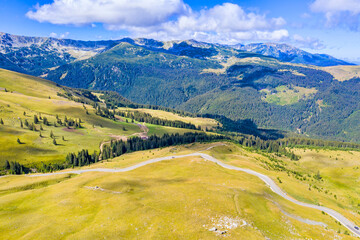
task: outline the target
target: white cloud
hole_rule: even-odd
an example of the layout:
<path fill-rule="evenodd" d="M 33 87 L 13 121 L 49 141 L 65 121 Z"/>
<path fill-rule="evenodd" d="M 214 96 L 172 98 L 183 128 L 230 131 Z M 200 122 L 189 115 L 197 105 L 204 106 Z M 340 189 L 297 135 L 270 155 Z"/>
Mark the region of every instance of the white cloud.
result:
<path fill-rule="evenodd" d="M 65 38 L 71 33 L 67 32 L 60 34 L 58 34 L 54 32 L 51 32 L 49 35 L 49 37 L 56 38 L 62 38 L 60 39 Z"/>
<path fill-rule="evenodd" d="M 117 24 L 125 26 L 146 26 L 160 23 L 175 14 L 179 14 L 187 10 L 187 5 L 181 0 L 54 0 L 54 2 L 50 4 L 39 5 L 35 6 L 35 11 L 31 11 L 27 12 L 26 16 L 40 22 L 49 22 L 55 24 L 67 24 L 82 25 L 97 22 L 108 24 Z"/>
<path fill-rule="evenodd" d="M 295 33 L 292 37 L 291 42 L 292 40 L 293 44 L 300 48 L 304 48 L 316 50 L 321 50 L 325 48 L 325 46 L 322 42 L 317 39 L 309 37 L 304 37 L 300 35 L 296 34 Z"/>
<path fill-rule="evenodd" d="M 62 34 L 61 33 L 60 38 L 65 38 L 71 33 L 67 32 L 66 32 Z"/>
<path fill-rule="evenodd" d="M 49 35 L 49 37 L 56 38 L 57 38 L 57 33 L 51 32 Z"/>
<path fill-rule="evenodd" d="M 140 27 L 126 28 L 134 37 L 147 37 L 165 40 L 170 39 L 194 39 L 202 41 L 224 43 L 237 43 L 244 40 L 257 40 L 278 41 L 288 37 L 290 33 L 285 29 L 280 28 L 287 23 L 283 18 L 268 18 L 264 15 L 255 14 L 251 12 L 247 13 L 238 5 L 229 3 L 225 3 L 221 5 L 217 5 L 212 8 L 202 10 L 198 12 L 190 12 L 186 15 L 179 16 L 176 20 L 168 21 L 158 25 L 150 27 Z M 111 30 L 120 29 L 118 26 L 109 26 Z"/>
<path fill-rule="evenodd" d="M 353 30 L 359 30 L 360 19 L 359 14 L 360 16 L 360 0 L 315 0 L 310 6 L 311 11 L 319 13 L 323 13 L 326 19 L 327 26 L 336 26 L 341 24 L 346 25 Z"/>
<path fill-rule="evenodd" d="M 311 10 L 315 12 L 319 12 L 330 13 L 338 12 L 347 11 L 354 14 L 359 14 L 360 12 L 360 0 L 315 0 L 310 6 Z"/>
<path fill-rule="evenodd" d="M 41 6 L 37 6 L 35 11 L 29 11 L 26 15 L 30 18 L 42 22 L 48 22 L 56 24 L 70 24 L 79 25 L 86 24 L 103 23 L 106 28 L 110 30 L 125 30 L 129 33 L 131 37 L 148 37 L 162 40 L 179 39 L 196 39 L 202 41 L 225 43 L 237 43 L 244 40 L 275 41 L 279 41 L 288 38 L 289 34 L 287 30 L 282 27 L 287 23 L 283 18 L 269 18 L 265 15 L 245 11 L 243 8 L 236 4 L 226 3 L 198 11 L 194 11 L 181 0 L 67 0 L 54 0 L 53 4 L 46 4 Z"/>

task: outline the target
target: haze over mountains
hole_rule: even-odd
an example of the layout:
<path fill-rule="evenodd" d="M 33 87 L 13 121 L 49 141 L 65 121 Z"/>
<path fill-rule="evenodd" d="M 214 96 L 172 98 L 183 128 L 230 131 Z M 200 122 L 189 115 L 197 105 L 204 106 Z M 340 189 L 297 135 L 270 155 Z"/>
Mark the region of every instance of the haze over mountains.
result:
<path fill-rule="evenodd" d="M 352 68 L 351 64 L 327 55 L 312 54 L 284 44 L 253 44 L 232 46 L 199 42 L 192 40 L 163 42 L 150 39 L 126 39 L 103 41 L 80 41 L 64 39 L 27 37 L 4 34 L 0 34 L 0 68 L 12 70 L 46 78 L 62 85 L 78 88 L 115 91 L 127 98 L 138 103 L 166 106 L 196 113 L 224 115 L 236 121 L 249 119 L 262 128 L 274 128 L 333 140 L 360 141 L 360 127 L 358 123 L 360 116 L 360 79 L 351 74 L 341 82 L 335 79 L 325 66 L 348 65 Z"/>

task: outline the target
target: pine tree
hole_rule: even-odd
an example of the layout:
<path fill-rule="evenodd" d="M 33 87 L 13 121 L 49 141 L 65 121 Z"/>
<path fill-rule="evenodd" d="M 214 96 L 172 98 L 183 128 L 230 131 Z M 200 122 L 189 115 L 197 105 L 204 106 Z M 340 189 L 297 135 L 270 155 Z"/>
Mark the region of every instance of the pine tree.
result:
<path fill-rule="evenodd" d="M 26 112 L 24 110 L 23 115 L 26 116 Z"/>
<path fill-rule="evenodd" d="M 23 123 L 21 119 L 20 120 L 20 127 L 23 128 Z"/>
<path fill-rule="evenodd" d="M 19 138 L 17 140 L 18 145 L 19 144 L 21 144 L 21 142 Z"/>
<path fill-rule="evenodd" d="M 48 125 L 48 121 L 46 117 L 44 117 L 43 120 L 43 124 Z"/>
<path fill-rule="evenodd" d="M 0 119 L 0 124 L 3 125 L 4 125 L 3 119 L 1 117 Z"/>
<path fill-rule="evenodd" d="M 29 125 L 28 121 L 26 120 L 28 119 L 25 119 L 24 123 L 27 128 Z"/>
<path fill-rule="evenodd" d="M 10 164 L 8 160 L 6 160 L 5 163 L 4 168 L 6 169 L 10 169 Z"/>
<path fill-rule="evenodd" d="M 63 137 L 62 135 L 62 140 L 65 141 L 64 135 Z"/>
<path fill-rule="evenodd" d="M 50 138 L 54 138 L 54 135 L 52 131 L 50 133 Z"/>
<path fill-rule="evenodd" d="M 34 115 L 34 123 L 36 124 L 40 123 L 39 122 L 37 115 Z"/>
<path fill-rule="evenodd" d="M 55 139 L 53 139 L 53 144 L 56 145 L 57 145 L 57 143 Z"/>

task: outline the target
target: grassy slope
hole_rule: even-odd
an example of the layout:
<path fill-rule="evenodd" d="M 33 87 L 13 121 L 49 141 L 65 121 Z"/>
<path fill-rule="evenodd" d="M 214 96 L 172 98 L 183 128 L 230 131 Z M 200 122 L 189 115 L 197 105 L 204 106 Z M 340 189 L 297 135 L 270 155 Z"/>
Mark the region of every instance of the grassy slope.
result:
<path fill-rule="evenodd" d="M 208 118 L 198 118 L 186 117 L 178 115 L 174 113 L 164 111 L 160 110 L 146 109 L 137 109 L 133 111 L 138 111 L 147 113 L 157 117 L 163 119 L 174 121 L 178 120 L 184 122 L 193 124 L 198 127 L 199 126 L 203 129 L 208 128 L 208 129 L 217 127 L 218 123 L 216 120 Z M 131 111 L 134 109 L 124 108 L 119 108 L 119 110 L 126 111 Z"/>
<path fill-rule="evenodd" d="M 165 238 L 178 239 L 218 239 L 219 236 L 208 230 L 227 217 L 241 222 L 245 220 L 248 225 L 227 230 L 227 239 L 263 239 L 267 237 L 273 239 L 305 238 L 320 239 L 356 239 L 343 234 L 345 229 L 328 216 L 316 211 L 297 206 L 282 199 L 273 193 L 265 184 L 255 177 L 242 173 L 224 169 L 216 165 L 195 157 L 163 162 L 150 165 L 125 173 L 90 173 L 72 177 L 67 175 L 58 176 L 29 178 L 25 176 L 13 176 L 0 178 L 0 230 L 8 239 L 29 238 L 69 238 L 83 239 L 104 237 L 112 238 L 153 239 Z M 207 152 L 231 164 L 252 168 L 270 175 L 274 180 L 278 174 L 283 182 L 280 186 L 292 195 L 303 199 L 320 198 L 323 194 L 315 191 L 309 192 L 303 189 L 303 183 L 280 173 L 265 170 L 260 161 L 263 157 L 231 144 L 213 149 Z M 206 149 L 210 145 L 198 144 L 174 147 L 133 153 L 125 155 L 107 162 L 99 163 L 90 167 L 125 167 L 147 159 L 168 155 L 182 154 Z M 327 159 L 322 152 L 311 151 L 314 158 L 308 156 L 308 149 L 299 163 L 288 162 L 289 169 L 296 166 L 305 171 L 313 172 L 315 168 L 320 167 L 319 161 L 326 163 Z M 290 215 L 325 223 L 327 228 L 305 224 L 287 215 Z M 336 160 L 339 167 L 350 163 L 346 152 L 337 152 L 345 158 Z M 334 194 L 355 194 L 356 189 L 344 192 L 344 188 L 336 188 Z M 359 216 L 352 215 L 352 220 L 359 223 Z M 347 210 L 336 208 L 350 218 Z M 356 180 L 348 177 L 348 184 L 354 184 Z M 87 188 L 100 186 L 104 191 Z M 321 173 L 326 180 L 329 173 L 325 171 Z M 354 171 L 350 168 L 346 170 L 348 174 Z M 334 208 L 335 203 L 325 205 Z M 351 162 L 358 165 L 354 158 Z M 336 154 L 330 150 L 329 154 Z"/>
<path fill-rule="evenodd" d="M 63 161 L 67 153 L 72 152 L 76 152 L 82 149 L 87 149 L 92 152 L 93 150 L 99 151 L 99 146 L 102 141 L 108 140 L 116 136 L 128 136 L 141 131 L 139 127 L 134 124 L 119 121 L 115 122 L 96 115 L 94 109 L 88 105 L 86 107 L 91 114 L 87 115 L 83 105 L 58 96 L 57 93 L 64 91 L 59 87 L 49 81 L 5 70 L 0 70 L 0 118 L 4 120 L 4 125 L 0 125 L 0 166 L 2 166 L 5 160 L 12 161 L 17 161 L 22 164 L 29 166 L 33 163 L 38 164 L 41 162 L 52 162 Z M 31 125 L 35 114 L 39 116 L 40 112 L 42 117 L 47 117 L 52 126 L 43 126 L 42 137 L 39 136 L 39 132 L 30 131 L 26 128 L 21 128 L 19 118 L 24 122 L 26 118 Z M 68 119 L 81 119 L 83 128 L 70 131 L 64 127 L 54 127 L 53 124 L 56 119 L 57 114 L 62 121 L 66 115 Z M 190 130 L 149 125 L 150 130 L 149 134 L 156 134 L 160 135 L 164 133 L 186 132 Z M 54 146 L 53 141 L 50 137 L 51 130 L 55 134 L 58 145 Z M 19 138 L 23 144 L 17 144 L 17 138 Z M 40 130 L 40 125 L 37 123 L 36 129 Z M 9 92 L 3 91 L 5 87 Z M 65 141 L 61 140 L 64 135 Z"/>
<path fill-rule="evenodd" d="M 320 69 L 328 72 L 334 76 L 334 78 L 340 81 L 345 81 L 354 78 L 359 78 L 360 76 L 360 66 L 348 66 L 338 65 L 340 66 L 324 67 Z"/>

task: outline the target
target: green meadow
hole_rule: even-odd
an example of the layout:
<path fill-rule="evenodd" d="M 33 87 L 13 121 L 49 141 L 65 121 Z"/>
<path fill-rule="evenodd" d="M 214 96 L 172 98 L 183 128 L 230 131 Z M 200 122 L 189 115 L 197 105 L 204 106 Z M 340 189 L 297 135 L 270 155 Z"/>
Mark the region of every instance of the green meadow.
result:
<path fill-rule="evenodd" d="M 27 239 L 31 238 L 44 239 L 52 238 L 77 239 L 123 238 L 132 239 L 265 239 L 357 239 L 348 235 L 347 230 L 330 217 L 320 212 L 295 205 L 274 194 L 261 180 L 245 173 L 224 169 L 216 164 L 207 162 L 198 157 L 188 157 L 151 164 L 126 173 L 87 173 L 79 175 L 71 175 L 67 174 L 43 177 L 11 176 L 0 178 L 0 229 L 5 239 Z M 117 158 L 92 165 L 90 167 L 112 168 L 130 166 L 150 158 L 203 151 L 231 164 L 251 168 L 269 175 L 275 180 L 278 173 L 265 168 L 261 160 L 264 156 L 226 141 L 223 146 L 218 143 L 206 144 L 194 144 L 130 153 Z M 324 194 L 314 191 L 310 194 L 302 190 L 302 182 L 290 176 L 280 174 L 281 182 L 280 186 L 292 196 L 311 202 L 313 197 L 319 198 Z M 345 206 L 336 210 L 349 217 L 351 206 Z M 313 152 L 314 160 L 304 158 L 308 164 L 316 164 L 316 158 L 324 153 Z M 326 201 L 327 206 L 335 209 L 335 204 Z M 345 189 L 339 189 L 335 194 L 341 196 Z M 346 160 L 339 159 L 339 164 L 348 164 Z M 357 189 L 346 193 L 356 195 Z M 355 215 L 352 220 L 360 220 L 359 215 Z M 303 171 L 313 171 L 312 167 L 307 170 L 304 166 Z M 328 172 L 322 174 L 325 180 Z M 205 150 L 211 146 L 216 146 L 210 150 Z M 326 179 L 323 184 L 331 184 Z M 306 223 L 310 219 L 314 225 Z"/>

